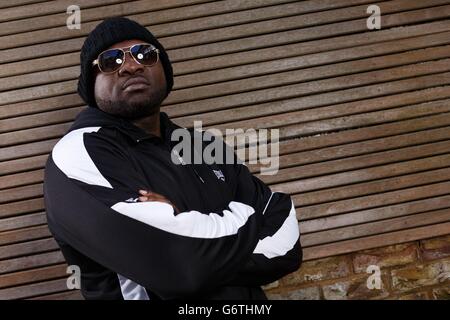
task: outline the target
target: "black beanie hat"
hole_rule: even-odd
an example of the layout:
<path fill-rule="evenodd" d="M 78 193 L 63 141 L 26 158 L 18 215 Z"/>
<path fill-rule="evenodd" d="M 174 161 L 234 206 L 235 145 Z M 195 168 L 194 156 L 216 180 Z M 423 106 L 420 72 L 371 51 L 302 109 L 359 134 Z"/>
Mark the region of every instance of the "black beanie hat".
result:
<path fill-rule="evenodd" d="M 106 19 L 98 25 L 90 32 L 83 45 L 80 54 L 80 66 L 81 70 L 78 81 L 78 93 L 88 106 L 97 107 L 94 94 L 94 79 L 93 74 L 92 61 L 96 59 L 100 53 L 116 43 L 127 40 L 136 39 L 142 40 L 153 45 L 160 50 L 159 57 L 164 69 L 167 86 L 166 97 L 171 91 L 173 84 L 173 70 L 168 56 L 164 48 L 149 30 L 135 21 L 122 17 L 114 17 Z"/>

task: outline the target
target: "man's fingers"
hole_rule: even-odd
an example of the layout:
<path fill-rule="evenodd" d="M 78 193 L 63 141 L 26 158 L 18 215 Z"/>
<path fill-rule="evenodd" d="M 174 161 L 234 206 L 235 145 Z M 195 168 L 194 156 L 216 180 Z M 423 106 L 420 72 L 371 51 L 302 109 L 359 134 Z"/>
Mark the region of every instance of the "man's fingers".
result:
<path fill-rule="evenodd" d="M 151 201 L 155 201 L 164 202 L 170 203 L 170 201 L 164 198 L 156 197 L 151 197 L 143 196 L 139 197 L 139 199 L 141 202 Z"/>
<path fill-rule="evenodd" d="M 139 190 L 139 192 L 142 196 L 147 197 L 151 197 L 149 196 L 164 198 L 164 196 L 160 195 L 160 194 L 145 190 L 141 190 L 143 189 Z"/>
<path fill-rule="evenodd" d="M 141 192 L 141 190 L 139 190 L 139 194 L 140 193 L 143 195 L 139 197 L 139 200 L 143 202 L 148 201 L 159 201 L 166 202 L 170 203 L 167 198 L 166 198 L 163 196 L 156 193 L 148 192 Z"/>
<path fill-rule="evenodd" d="M 172 206 L 176 212 L 177 213 L 179 213 L 179 210 L 166 198 L 162 195 L 150 191 L 144 190 L 139 190 L 139 192 L 142 196 L 138 197 L 141 202 L 153 201 L 157 201 L 166 203 Z"/>

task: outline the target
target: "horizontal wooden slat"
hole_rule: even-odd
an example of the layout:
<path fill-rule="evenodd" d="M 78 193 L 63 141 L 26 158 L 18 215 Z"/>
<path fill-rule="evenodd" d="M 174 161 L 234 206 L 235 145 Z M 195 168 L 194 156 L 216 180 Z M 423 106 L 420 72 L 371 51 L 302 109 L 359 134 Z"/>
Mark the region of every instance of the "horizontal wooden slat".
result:
<path fill-rule="evenodd" d="M 341 131 L 324 135 L 315 135 L 300 139 L 290 140 L 286 142 L 295 145 L 295 151 L 304 151 L 322 148 L 329 146 L 336 146 L 340 144 L 344 144 L 349 143 L 378 138 L 382 138 L 406 133 L 422 131 L 428 129 L 444 127 L 450 125 L 450 118 L 448 113 L 444 113 L 431 116 L 405 120 L 367 127 L 357 128 Z"/>
<path fill-rule="evenodd" d="M 15 138 L 12 132 L 0 134 L 0 139 L 3 139 L 3 142 L 10 145 L 19 142 L 27 142 L 46 139 L 51 138 L 62 137 L 69 129 L 72 123 L 63 123 L 49 126 L 41 127 L 19 131 L 14 132 L 16 134 Z M 30 136 L 26 137 L 27 133 Z"/>
<path fill-rule="evenodd" d="M 44 210 L 44 202 L 43 198 L 38 198 L 34 199 L 15 202 L 4 204 L 0 206 L 0 218 L 5 218 L 27 213 L 32 213 Z"/>
<path fill-rule="evenodd" d="M 305 165 L 301 165 L 281 170 L 276 174 L 263 177 L 265 183 L 279 183 L 282 181 L 287 181 L 297 179 L 323 175 L 325 173 L 335 173 L 382 165 L 432 156 L 445 153 L 449 151 L 450 141 L 443 141 L 434 143 L 397 149 L 388 151 L 369 154 L 342 159 L 327 161 Z M 294 161 L 291 165 L 298 165 Z"/>
<path fill-rule="evenodd" d="M 37 184 L 33 185 L 29 185 L 21 187 L 4 190 L 0 190 L 0 202 L 7 202 L 12 201 L 17 199 L 21 199 L 32 198 L 37 196 L 42 195 L 43 189 L 43 185 L 41 184 Z"/>
<path fill-rule="evenodd" d="M 291 116 L 297 115 L 295 118 L 297 123 L 305 123 L 316 120 L 325 119 L 329 119 L 338 116 L 343 116 L 363 113 L 372 111 L 392 109 L 396 107 L 404 106 L 410 104 L 414 105 L 423 102 L 437 100 L 441 98 L 448 98 L 449 91 L 450 87 L 446 86 L 423 90 L 418 90 L 413 93 L 405 93 L 394 95 L 385 96 L 378 98 L 372 98 L 365 100 L 363 104 L 358 101 L 351 102 L 322 107 L 308 109 L 303 111 L 293 112 L 284 112 L 290 116 L 288 118 L 283 114 L 270 116 L 270 125 L 276 128 L 278 124 L 283 126 L 282 119 L 287 123 L 293 123 Z M 249 119 L 240 121 L 234 122 L 231 124 L 235 128 L 251 128 Z M 252 128 L 258 129 L 261 128 L 267 128 L 268 126 L 259 121 Z M 299 100 L 297 105 L 293 100 L 292 107 L 298 106 L 301 110 L 305 107 Z M 213 127 L 214 128 L 219 128 L 219 126 L 206 126 L 205 128 Z M 289 107 L 291 101 L 284 100 Z"/>
<path fill-rule="evenodd" d="M 58 248 L 56 241 L 52 238 L 46 238 L 48 239 L 43 239 L 30 241 L 22 243 L 12 244 L 10 245 L 0 246 L 0 259 L 10 258 L 42 252 L 53 250 Z"/>
<path fill-rule="evenodd" d="M 293 30 L 282 32 L 278 32 L 265 35 L 247 38 L 245 42 L 238 40 L 231 40 L 197 46 L 190 46 L 188 50 L 182 48 L 169 50 L 171 59 L 175 61 L 186 59 L 196 59 L 209 56 L 216 56 L 224 54 L 247 50 L 252 50 L 266 47 L 283 45 L 296 42 L 302 42 L 304 48 L 298 53 L 303 54 L 310 52 L 319 52 L 327 49 L 349 47 L 373 42 L 386 41 L 390 39 L 411 37 L 417 35 L 437 32 L 448 31 L 446 21 L 440 21 L 438 22 L 430 22 L 428 28 L 423 28 L 424 24 L 419 27 L 414 25 L 400 28 L 392 28 L 398 24 L 387 25 L 385 29 L 380 30 L 375 33 L 370 33 L 352 34 L 363 30 L 361 24 L 353 24 L 349 27 L 343 28 L 343 24 L 338 26 L 334 25 L 329 28 L 326 26 L 306 28 L 302 30 Z M 408 15 L 406 23 L 410 24 L 414 23 L 414 16 Z M 334 37 L 336 41 L 321 40 L 327 37 Z"/>
<path fill-rule="evenodd" d="M 450 176 L 450 166 L 443 168 L 430 170 L 409 174 L 360 183 L 323 189 L 317 191 L 305 192 L 292 195 L 292 199 L 300 213 L 300 219 L 307 218 L 308 211 L 314 215 L 314 208 L 328 202 L 335 201 L 344 200 L 366 196 L 381 194 L 389 195 L 392 191 L 435 183 L 449 180 Z M 302 210 L 308 205 L 308 209 Z M 320 212 L 315 211 L 320 215 Z"/>
<path fill-rule="evenodd" d="M 58 264 L 58 265 L 18 272 L 6 274 L 7 275 L 0 275 L 0 288 L 15 286 L 38 281 L 64 277 L 65 276 L 70 276 L 66 273 L 67 269 L 67 264 Z"/>
<path fill-rule="evenodd" d="M 4 161 L 0 162 L 0 171 L 1 175 L 19 172 L 34 169 L 38 169 L 43 167 L 49 155 L 45 154 L 46 155 L 41 155 L 23 158 L 17 159 L 18 160 Z"/>
<path fill-rule="evenodd" d="M 39 225 L 45 224 L 47 222 L 45 214 L 46 213 L 41 212 L 10 218 L 5 218 L 0 220 L 0 231 L 2 232 L 14 229 L 22 228 Z"/>
<path fill-rule="evenodd" d="M 5 8 L 16 7 L 22 5 L 35 3 L 39 3 L 46 2 L 46 0 L 3 0 L 0 4 L 0 8 Z"/>
<path fill-rule="evenodd" d="M 427 115 L 439 114 L 445 114 L 446 106 L 446 100 L 443 100 L 405 107 L 407 109 L 412 110 L 412 114 L 405 114 L 400 111 L 405 109 L 390 110 L 386 113 L 386 117 L 378 118 L 374 116 L 384 112 L 375 112 L 366 114 L 343 117 L 305 123 L 298 123 L 278 128 L 279 137 L 283 140 L 291 138 L 304 137 L 310 137 L 317 136 L 321 134 L 330 134 L 336 132 L 343 132 L 343 130 L 353 129 L 360 131 L 359 127 L 379 124 L 387 122 L 386 127 L 389 127 L 389 122 L 400 121 L 404 120 L 404 118 L 415 119 L 418 121 Z M 241 149 L 248 145 L 250 147 L 254 147 L 257 142 L 271 142 L 264 136 L 253 134 L 231 127 L 231 129 L 236 129 L 236 132 L 227 137 L 235 140 L 234 145 L 237 149 Z M 269 120 L 266 120 L 265 127 L 270 126 Z M 223 135 L 223 131 L 218 131 L 219 138 Z M 404 124 L 409 123 L 405 120 Z M 438 106 L 444 106 L 442 109 Z"/>
<path fill-rule="evenodd" d="M 31 227 L 27 228 L 18 229 L 11 231 L 6 231 L 0 232 L 0 246 L 21 242 L 29 240 L 34 240 L 38 239 L 47 238 L 51 235 L 47 225 L 43 224 L 45 225 Z M 0 220 L 0 223 L 3 224 L 3 220 Z M 1 253 L 1 246 L 0 251 Z"/>
<path fill-rule="evenodd" d="M 65 262 L 64 258 L 61 252 L 59 250 L 57 251 L 37 254 L 16 258 L 5 260 L 0 261 L 0 274 L 18 271 L 33 268 L 55 264 Z"/>
<path fill-rule="evenodd" d="M 415 227 L 445 222 L 450 222 L 450 208 L 445 208 L 445 209 L 420 213 L 409 216 L 404 216 L 397 218 L 389 219 L 355 226 L 348 226 L 325 231 L 302 235 L 302 244 L 305 248 L 320 244 L 331 243 L 360 237 L 389 232 Z"/>
<path fill-rule="evenodd" d="M 312 66 L 322 64 L 331 61 L 335 62 L 352 60 L 350 55 L 364 57 L 372 56 L 383 53 L 392 53 L 414 49 L 425 48 L 430 45 L 443 44 L 448 42 L 441 37 L 448 32 L 428 33 L 420 34 L 412 32 L 411 37 L 402 38 L 403 33 L 399 34 L 395 33 L 395 29 L 389 29 L 389 33 L 384 33 L 373 35 L 376 39 L 375 43 L 369 42 L 368 39 L 361 39 L 363 34 L 356 34 L 334 38 L 336 42 L 321 40 L 288 44 L 275 47 L 263 48 L 247 51 L 225 54 L 218 56 L 206 57 L 193 60 L 182 61 L 173 63 L 174 72 L 177 77 L 177 81 L 184 80 L 184 78 L 195 77 L 192 73 L 197 72 L 208 72 L 212 73 L 217 69 L 231 67 L 241 65 L 243 68 L 250 63 L 258 63 L 266 61 L 273 61 L 281 58 L 298 57 L 303 57 L 296 66 Z M 440 27 L 437 24 L 431 23 L 433 26 Z M 428 31 L 433 28 L 427 28 L 423 31 Z"/>
<path fill-rule="evenodd" d="M 66 12 L 67 8 L 68 7 L 73 4 L 70 0 L 61 0 L 57 1 L 48 1 L 46 2 L 8 8 L 1 10 L 1 15 L 0 21 L 9 21 L 17 19 L 21 19 L 36 16 L 52 13 L 62 12 Z M 95 7 L 101 5 L 125 2 L 124 0 L 106 0 L 102 1 L 98 0 L 78 0 L 77 3 L 81 8 Z"/>
<path fill-rule="evenodd" d="M 295 165 L 304 165 L 317 162 L 356 156 L 384 150 L 391 150 L 397 148 L 401 148 L 414 145 L 420 145 L 437 141 L 445 140 L 450 138 L 450 128 L 440 128 L 427 130 L 426 135 L 422 132 L 406 134 L 360 142 L 355 143 L 351 143 L 347 145 L 330 147 L 317 150 L 310 152 L 306 151 L 304 152 L 281 154 L 279 157 L 279 168 L 281 169 Z M 260 169 L 265 166 L 261 163 L 251 164 L 247 161 L 247 166 L 252 173 L 258 173 Z M 276 158 L 257 157 L 258 161 L 266 161 L 268 164 Z M 256 159 L 255 155 L 252 159 Z"/>
<path fill-rule="evenodd" d="M 67 278 L 43 282 L 24 286 L 16 287 L 9 288 L 0 290 L 0 299 L 20 299 L 46 294 L 57 292 L 61 292 L 67 290 Z"/>
<path fill-rule="evenodd" d="M 1 177 L 0 178 L 0 189 L 2 189 L 12 187 L 16 185 L 23 185 L 40 182 L 42 181 L 44 173 L 43 169 L 39 170 L 36 170 L 28 172 L 21 173 L 13 175 L 9 175 Z"/>
<path fill-rule="evenodd" d="M 315 31 L 322 30 L 326 30 L 329 35 L 334 35 L 330 28 L 332 26 L 341 32 L 339 34 L 347 33 L 345 29 L 358 25 L 359 28 L 363 27 L 367 28 L 366 21 L 367 14 L 365 14 L 368 5 L 363 6 L 347 9 L 338 9 L 331 12 L 324 12 L 308 14 L 253 23 L 246 24 L 244 29 L 240 26 L 225 27 L 218 29 L 190 33 L 189 37 L 184 37 L 170 36 L 164 38 L 164 44 L 171 48 L 197 45 L 210 42 L 216 42 L 236 38 L 248 37 L 270 32 L 278 31 L 297 30 L 306 31 L 308 26 L 329 23 L 323 26 L 315 27 Z M 430 21 L 430 15 L 436 15 L 436 17 L 447 17 L 450 9 L 450 6 L 445 5 L 437 7 L 414 10 L 396 14 L 400 10 L 399 6 L 405 7 L 414 3 L 410 1 L 394 0 L 379 3 L 380 10 L 383 12 L 383 24 L 385 27 L 392 26 L 399 22 L 407 21 L 414 18 L 416 22 Z M 350 23 L 346 22 L 328 23 L 349 19 L 356 19 Z M 445 1 L 439 1 L 436 3 L 449 3 Z M 312 30 L 307 30 L 313 33 Z M 420 3 L 415 2 L 416 5 Z"/>
<path fill-rule="evenodd" d="M 2 152 L 0 154 L 0 160 L 2 161 L 24 157 L 42 154 L 50 151 L 60 138 L 31 143 L 19 145 L 19 146 L 8 147 L 2 148 Z"/>
<path fill-rule="evenodd" d="M 311 93 L 331 90 L 335 90 L 387 81 L 402 79 L 413 76 L 423 75 L 448 71 L 448 66 L 449 59 L 442 59 L 437 61 L 390 68 L 377 71 L 371 71 L 350 75 L 333 77 L 322 80 L 312 81 L 305 83 L 287 85 L 290 83 L 297 82 L 301 80 L 314 80 L 318 78 L 318 75 L 308 73 L 304 74 L 305 70 L 283 72 L 271 75 L 233 81 L 231 84 L 223 83 L 208 85 L 187 89 L 182 89 L 172 92 L 164 102 L 164 105 L 173 105 L 194 100 L 210 101 L 216 96 L 235 94 L 245 91 L 252 90 L 252 93 L 267 93 L 257 100 L 251 102 L 258 102 L 262 99 L 271 99 L 270 94 L 274 95 L 276 90 L 278 98 L 305 95 Z M 271 87 L 284 85 L 284 87 L 271 88 Z M 242 105 L 246 102 L 244 100 L 237 105 Z M 262 91 L 263 88 L 269 88 L 271 89 Z M 230 101 L 232 96 L 228 96 Z M 225 100 L 221 96 L 220 100 Z M 18 93 L 22 90 L 16 90 Z"/>
<path fill-rule="evenodd" d="M 444 154 L 421 159 L 411 160 L 398 163 L 377 166 L 332 174 L 317 177 L 301 179 L 302 171 L 296 172 L 296 176 L 293 176 L 292 179 L 299 179 L 292 182 L 285 183 L 285 185 L 273 185 L 273 189 L 283 192 L 292 193 L 297 193 L 305 191 L 315 190 L 348 184 L 384 178 L 391 176 L 417 172 L 427 170 L 433 168 L 441 168 L 446 166 L 450 160 L 450 154 Z"/>
<path fill-rule="evenodd" d="M 333 51 L 324 53 L 312 58 L 303 56 L 288 58 L 281 58 L 271 61 L 248 64 L 244 66 L 240 65 L 228 68 L 186 75 L 177 77 L 174 89 L 182 89 L 202 85 L 234 80 L 246 77 L 253 77 L 261 75 L 304 68 L 302 76 L 296 78 L 301 81 L 323 77 L 335 76 L 341 74 L 356 73 L 364 71 L 373 70 L 421 61 L 441 59 L 449 56 L 449 46 L 444 44 L 449 43 L 443 39 L 448 36 L 450 32 L 441 39 L 433 43 L 442 45 L 443 46 L 418 50 L 406 51 L 399 53 L 377 57 L 362 59 L 365 55 L 358 52 L 370 52 L 370 48 L 362 47 L 351 50 L 338 50 L 342 52 Z M 380 53 L 386 54 L 389 49 L 389 43 L 377 44 L 377 47 L 383 48 Z M 311 68 L 322 64 L 334 63 L 331 65 L 324 66 L 320 68 Z M 422 38 L 415 40 L 419 43 L 423 44 L 427 40 Z M 352 59 L 361 59 L 361 60 L 338 63 L 338 62 Z M 407 46 L 403 46 L 404 51 Z M 375 51 L 373 55 L 378 54 Z"/>
<path fill-rule="evenodd" d="M 303 123 L 297 123 L 289 124 L 290 121 L 286 121 L 288 125 L 285 127 L 279 127 L 279 136 L 283 138 L 305 136 L 309 136 L 326 133 L 336 132 L 342 130 L 360 127 L 364 125 L 371 125 L 407 119 L 419 118 L 423 116 L 444 113 L 449 111 L 448 106 L 449 99 L 445 99 L 421 104 L 386 110 L 353 115 Z M 238 138 L 236 146 L 241 147 L 248 144 L 254 145 L 258 136 L 250 135 L 245 131 L 239 131 L 231 137 Z M 257 127 L 261 128 L 265 120 L 264 128 L 277 127 L 270 124 L 270 119 L 259 119 L 255 120 Z M 263 138 L 258 139 L 264 143 L 267 139 Z M 289 118 L 290 114 L 286 114 L 286 118 Z M 216 126 L 221 130 L 223 127 Z"/>
<path fill-rule="evenodd" d="M 418 240 L 449 234 L 450 232 L 450 222 L 408 229 L 389 233 L 385 233 L 373 236 L 365 237 L 328 244 L 306 248 L 304 249 L 303 256 L 305 261 L 321 258 L 333 255 L 343 254 L 363 250 Z"/>
<path fill-rule="evenodd" d="M 434 184 L 395 191 L 358 198 L 355 202 L 354 208 L 349 204 L 349 200 L 345 200 L 317 205 L 314 208 L 304 207 L 298 210 L 298 217 L 302 222 L 302 230 L 305 232 L 310 232 L 372 221 L 420 212 L 450 207 L 448 187 L 450 183 L 446 181 Z M 313 210 L 320 206 L 321 210 Z"/>
<path fill-rule="evenodd" d="M 342 87 L 336 92 L 322 93 L 326 90 L 333 90 L 332 86 L 349 79 L 345 76 L 333 79 L 334 83 L 332 82 L 325 83 L 321 80 L 315 81 L 315 85 L 306 83 L 306 84 L 291 85 L 252 91 L 259 95 L 251 97 L 251 93 L 245 93 L 229 95 L 225 98 L 221 97 L 202 100 L 191 103 L 191 102 L 165 106 L 161 110 L 174 117 L 208 111 L 212 111 L 216 112 L 222 109 L 229 109 L 244 106 L 253 105 L 255 109 L 259 103 L 270 103 L 274 104 L 274 109 L 283 104 L 283 100 L 277 103 L 280 99 L 287 99 L 299 97 L 303 98 L 301 102 L 317 105 L 337 103 L 340 102 L 351 101 L 357 97 L 362 98 L 366 97 L 381 96 L 382 89 L 386 88 L 391 93 L 402 92 L 404 87 L 408 86 L 411 90 L 427 88 L 428 81 L 445 83 L 446 84 L 448 80 L 448 73 L 442 73 L 410 79 L 407 79 L 375 84 L 347 89 Z M 299 106 L 295 101 L 293 107 Z M 309 91 L 311 95 L 305 96 Z M 315 92 L 318 96 L 312 96 Z M 316 102 L 311 102 L 315 99 Z"/>
<path fill-rule="evenodd" d="M 41 113 L 29 116 L 18 118 L 12 118 L 12 119 L 17 120 L 18 124 L 11 124 L 11 119 L 0 120 L 0 132 L 5 132 L 12 131 L 25 128 L 30 128 L 35 127 L 41 125 L 64 122 L 69 120 L 72 121 L 76 116 L 84 107 L 75 107 L 66 109 L 54 111 L 50 113 Z"/>
<path fill-rule="evenodd" d="M 0 118 L 4 118 L 27 114 L 34 113 L 37 111 L 43 112 L 49 110 L 55 110 L 83 105 L 82 101 L 78 94 L 68 94 L 59 96 L 46 98 L 39 100 L 30 101 L 17 103 L 18 104 L 12 104 L 0 107 Z"/>
<path fill-rule="evenodd" d="M 304 228 L 307 230 L 313 230 L 317 229 L 317 225 L 320 224 L 320 228 L 325 229 L 329 227 L 338 227 L 346 225 L 351 221 L 351 224 L 355 224 L 402 216 L 403 215 L 412 214 L 432 210 L 444 209 L 450 207 L 450 195 L 441 195 L 443 196 L 430 197 L 426 199 L 421 199 L 403 203 L 395 204 L 389 206 L 362 210 L 342 215 L 331 216 L 326 219 L 326 224 L 323 219 L 319 221 L 314 219 L 314 222 L 304 222 Z M 304 212 L 297 213 L 301 219 L 310 218 L 308 219 L 328 216 L 328 215 L 332 214 L 329 209 L 327 212 L 321 212 L 315 215 L 308 215 Z"/>

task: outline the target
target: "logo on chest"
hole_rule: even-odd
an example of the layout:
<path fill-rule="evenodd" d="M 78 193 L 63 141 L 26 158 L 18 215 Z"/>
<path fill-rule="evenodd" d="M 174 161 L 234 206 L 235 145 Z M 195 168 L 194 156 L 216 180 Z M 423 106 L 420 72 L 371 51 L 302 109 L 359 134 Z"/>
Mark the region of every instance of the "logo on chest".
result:
<path fill-rule="evenodd" d="M 222 171 L 220 170 L 214 170 L 213 168 L 213 171 L 218 179 L 223 180 L 221 181 L 225 181 L 225 177 Z"/>

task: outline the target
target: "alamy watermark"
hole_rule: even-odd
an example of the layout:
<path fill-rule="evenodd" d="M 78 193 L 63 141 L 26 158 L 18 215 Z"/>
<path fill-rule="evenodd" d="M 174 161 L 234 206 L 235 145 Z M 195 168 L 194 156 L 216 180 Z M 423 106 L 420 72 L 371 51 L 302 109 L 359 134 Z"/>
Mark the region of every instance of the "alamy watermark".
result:
<path fill-rule="evenodd" d="M 67 288 L 70 290 L 76 289 L 80 289 L 81 287 L 81 271 L 79 266 L 77 265 L 69 265 L 67 268 L 66 273 L 70 274 L 66 281 Z"/>
<path fill-rule="evenodd" d="M 372 274 L 368 277 L 366 284 L 368 289 L 372 290 L 375 289 L 380 290 L 382 281 L 381 280 L 381 271 L 379 266 L 375 265 L 369 265 L 366 270 L 366 273 Z"/>
<path fill-rule="evenodd" d="M 192 133 L 188 130 L 182 128 L 174 130 L 171 137 L 172 142 L 178 142 L 172 149 L 171 158 L 174 164 L 180 164 L 234 164 L 237 162 L 247 164 L 260 164 L 260 171 L 261 175 L 273 175 L 277 173 L 279 168 L 279 129 L 257 129 L 250 128 L 244 131 L 243 129 L 226 129 L 224 134 L 220 129 L 211 128 L 204 131 L 202 129 L 202 121 L 194 121 L 194 129 Z M 236 147 L 235 157 L 233 151 Z"/>
<path fill-rule="evenodd" d="M 76 29 L 81 29 L 81 10 L 79 6 L 77 5 L 70 5 L 69 7 L 68 5 L 66 12 L 69 16 L 66 21 L 66 24 L 67 28 L 71 30 Z"/>
<path fill-rule="evenodd" d="M 367 20 L 366 24 L 368 29 L 371 30 L 381 29 L 381 10 L 379 6 L 377 5 L 369 5 L 366 12 L 371 15 Z"/>

